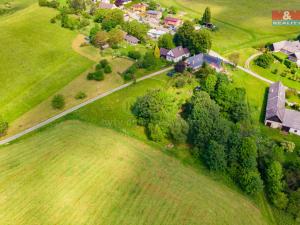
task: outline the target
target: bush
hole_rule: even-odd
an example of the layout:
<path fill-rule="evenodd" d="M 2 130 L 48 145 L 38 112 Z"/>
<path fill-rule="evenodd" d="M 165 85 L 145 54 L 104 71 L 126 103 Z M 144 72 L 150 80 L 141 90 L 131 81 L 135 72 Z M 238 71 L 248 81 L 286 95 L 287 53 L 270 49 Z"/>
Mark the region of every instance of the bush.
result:
<path fill-rule="evenodd" d="M 274 58 L 273 58 L 272 54 L 268 53 L 265 53 L 261 55 L 256 59 L 254 60 L 255 64 L 261 67 L 267 69 L 265 68 L 269 68 L 272 63 L 274 62 Z"/>
<path fill-rule="evenodd" d="M 297 90 L 295 89 L 290 89 L 286 90 L 286 98 L 289 98 L 293 96 L 297 96 Z"/>
<path fill-rule="evenodd" d="M 127 80 L 132 80 L 134 78 L 134 74 L 137 70 L 137 66 L 138 65 L 134 64 L 128 68 L 123 74 L 123 76 L 124 80 L 129 81 Z"/>
<path fill-rule="evenodd" d="M 278 69 L 274 69 L 272 72 L 273 74 L 277 74 L 278 73 Z"/>
<path fill-rule="evenodd" d="M 52 100 L 52 104 L 51 102 L 53 108 L 56 109 L 62 109 L 65 105 L 65 100 L 63 95 L 57 94 L 59 95 L 55 95 Z"/>
<path fill-rule="evenodd" d="M 104 80 L 104 74 L 102 70 L 98 70 L 92 73 L 90 73 L 87 75 L 87 79 L 90 80 L 94 80 L 99 81 Z"/>
<path fill-rule="evenodd" d="M 141 53 L 137 51 L 131 50 L 133 51 L 129 51 L 128 53 L 128 57 L 133 59 L 136 60 L 140 59 L 141 57 Z"/>
<path fill-rule="evenodd" d="M 50 19 L 50 23 L 56 23 L 56 17 L 54 17 Z"/>
<path fill-rule="evenodd" d="M 184 143 L 185 143 L 187 139 L 188 129 L 189 129 L 188 125 L 186 121 L 180 117 L 178 117 L 175 121 L 174 120 L 170 126 L 169 130 L 171 139 L 177 144 Z"/>
<path fill-rule="evenodd" d="M 295 63 L 287 59 L 285 59 L 284 62 L 283 62 L 286 67 L 290 69 L 297 67 Z"/>
<path fill-rule="evenodd" d="M 112 72 L 112 69 L 110 65 L 106 65 L 104 69 L 104 73 L 108 74 Z"/>
<path fill-rule="evenodd" d="M 175 83 L 175 87 L 177 88 L 181 88 L 185 86 L 186 83 L 184 79 L 183 78 L 179 78 Z"/>
<path fill-rule="evenodd" d="M 290 141 L 282 141 L 280 144 L 284 149 L 286 152 L 293 152 L 295 148 L 295 143 Z"/>
<path fill-rule="evenodd" d="M 109 64 L 108 60 L 104 59 L 100 61 L 100 66 L 101 64 L 102 68 L 105 68 L 108 64 L 109 66 Z"/>
<path fill-rule="evenodd" d="M 82 99 L 86 98 L 88 96 L 83 92 L 82 91 L 78 92 L 75 96 L 75 99 L 79 100 Z"/>
<path fill-rule="evenodd" d="M 0 137 L 6 135 L 8 128 L 8 123 L 2 119 L 0 117 Z"/>
<path fill-rule="evenodd" d="M 96 70 L 96 71 L 104 69 L 103 68 L 102 66 L 99 62 L 99 64 L 97 64 L 95 68 Z"/>

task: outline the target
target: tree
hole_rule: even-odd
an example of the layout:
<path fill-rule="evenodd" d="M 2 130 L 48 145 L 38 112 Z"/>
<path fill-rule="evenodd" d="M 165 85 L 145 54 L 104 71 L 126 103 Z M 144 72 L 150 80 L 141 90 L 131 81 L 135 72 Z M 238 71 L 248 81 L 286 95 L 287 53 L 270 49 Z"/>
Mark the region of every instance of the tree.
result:
<path fill-rule="evenodd" d="M 134 21 L 126 22 L 122 25 L 123 30 L 127 32 L 129 34 L 137 38 L 142 41 L 144 41 L 148 31 L 148 26 L 146 24 L 140 23 L 136 20 L 132 20 Z"/>
<path fill-rule="evenodd" d="M 122 25 L 124 22 L 124 18 L 123 14 L 124 14 L 122 10 L 118 9 L 112 9 L 107 12 L 102 22 L 102 29 L 109 31 L 116 27 L 118 25 Z"/>
<path fill-rule="evenodd" d="M 136 60 L 140 59 L 141 57 L 141 53 L 138 51 L 132 50 L 128 52 L 128 57 L 133 59 Z"/>
<path fill-rule="evenodd" d="M 102 23 L 104 19 L 109 12 L 109 10 L 103 9 L 99 9 L 93 14 L 95 14 L 94 17 L 94 21 L 98 23 Z"/>
<path fill-rule="evenodd" d="M 203 151 L 203 155 L 204 161 L 207 166 L 210 170 L 220 171 L 224 171 L 226 168 L 226 159 L 225 150 L 224 146 L 219 144 L 215 141 L 210 141 L 210 142 L 207 149 Z"/>
<path fill-rule="evenodd" d="M 6 135 L 8 128 L 8 123 L 5 121 L 0 117 L 0 137 Z"/>
<path fill-rule="evenodd" d="M 56 109 L 60 109 L 64 108 L 65 104 L 65 100 L 63 95 L 59 94 L 57 96 L 56 94 L 53 98 L 51 103 L 53 108 Z"/>
<path fill-rule="evenodd" d="M 160 57 L 160 50 L 158 46 L 156 45 L 155 44 L 154 54 L 155 58 L 159 59 Z"/>
<path fill-rule="evenodd" d="M 148 8 L 146 9 L 151 10 L 156 10 L 157 8 L 157 3 L 155 1 L 151 0 L 148 4 Z"/>
<path fill-rule="evenodd" d="M 168 34 L 165 34 L 159 37 L 158 44 L 159 48 L 171 49 L 175 47 L 174 43 L 173 42 L 173 36 L 171 34 L 167 33 Z"/>
<path fill-rule="evenodd" d="M 121 29 L 115 28 L 113 29 L 109 32 L 109 42 L 111 46 L 119 44 L 122 40 L 123 42 L 124 36 L 125 36 L 123 31 Z"/>
<path fill-rule="evenodd" d="M 188 125 L 186 121 L 180 117 L 178 117 L 171 123 L 170 128 L 170 136 L 171 138 L 176 144 L 185 143 L 187 139 L 188 129 Z"/>
<path fill-rule="evenodd" d="M 100 31 L 99 25 L 97 24 L 95 24 L 93 28 L 91 28 L 89 36 L 91 44 L 92 43 L 94 43 L 95 39 L 95 37 L 98 31 Z"/>
<path fill-rule="evenodd" d="M 205 23 L 211 23 L 211 14 L 209 6 L 208 8 L 207 6 L 204 12 L 203 16 L 201 20 L 202 24 Z"/>
<path fill-rule="evenodd" d="M 203 86 L 203 90 L 204 90 L 209 94 L 212 96 L 212 95 L 215 90 L 216 85 L 217 83 L 217 79 L 216 75 L 210 74 L 212 75 L 210 75 L 206 78 Z"/>
<path fill-rule="evenodd" d="M 109 63 L 107 59 L 101 59 L 103 60 L 99 60 L 101 61 L 99 62 L 102 68 L 105 68 L 108 64 L 109 66 Z"/>
<path fill-rule="evenodd" d="M 263 189 L 263 183 L 258 172 L 256 171 L 247 171 L 249 170 L 243 171 L 244 170 L 240 171 L 240 175 L 238 176 L 238 180 L 241 187 L 247 194 L 254 195 L 262 191 Z"/>
<path fill-rule="evenodd" d="M 193 34 L 193 33 L 195 30 L 193 23 L 190 21 L 185 21 L 183 24 L 178 30 L 174 36 L 174 42 L 176 46 L 181 46 L 189 48 L 191 41 L 191 37 Z"/>
<path fill-rule="evenodd" d="M 116 6 L 118 7 L 123 5 L 123 0 L 116 0 L 115 3 Z"/>
<path fill-rule="evenodd" d="M 139 125 L 145 126 L 148 135 L 152 140 L 156 141 L 160 141 L 169 134 L 169 127 L 172 121 L 175 119 L 178 108 L 174 102 L 174 97 L 168 93 L 161 90 L 157 89 L 153 90 L 147 92 L 144 96 L 138 98 L 132 108 L 133 113 L 137 119 Z"/>
<path fill-rule="evenodd" d="M 212 39 L 209 31 L 207 30 L 202 30 L 198 31 L 194 31 L 191 35 L 190 38 L 190 42 L 189 49 L 192 53 L 197 54 L 201 52 L 204 53 L 208 52 L 211 48 L 212 44 Z"/>
<path fill-rule="evenodd" d="M 154 52 L 147 52 L 144 56 L 140 63 L 140 65 L 141 67 L 146 69 L 155 67 L 157 65 L 158 59 L 156 59 L 153 53 Z"/>
<path fill-rule="evenodd" d="M 238 65 L 240 58 L 240 54 L 237 52 L 233 52 L 235 53 L 231 53 L 228 57 L 229 61 L 232 62 L 235 67 Z"/>
<path fill-rule="evenodd" d="M 186 64 L 182 61 L 180 61 L 176 63 L 174 67 L 175 71 L 179 73 L 183 73 L 184 72 L 186 68 Z"/>
<path fill-rule="evenodd" d="M 112 69 L 110 65 L 106 65 L 104 68 L 104 73 L 108 74 L 112 72 Z"/>
<path fill-rule="evenodd" d="M 84 10 L 86 9 L 85 0 L 69 0 L 67 1 L 70 8 L 72 8 L 77 11 L 78 10 Z"/>
<path fill-rule="evenodd" d="M 273 62 L 274 62 L 274 58 L 273 58 L 272 54 L 268 53 L 264 53 L 254 60 L 255 64 L 266 69 L 267 67 L 268 69 Z"/>
<path fill-rule="evenodd" d="M 95 36 L 94 41 L 94 45 L 97 47 L 101 47 L 105 45 L 105 43 L 106 45 L 109 39 L 108 33 L 104 31 L 98 31 Z"/>

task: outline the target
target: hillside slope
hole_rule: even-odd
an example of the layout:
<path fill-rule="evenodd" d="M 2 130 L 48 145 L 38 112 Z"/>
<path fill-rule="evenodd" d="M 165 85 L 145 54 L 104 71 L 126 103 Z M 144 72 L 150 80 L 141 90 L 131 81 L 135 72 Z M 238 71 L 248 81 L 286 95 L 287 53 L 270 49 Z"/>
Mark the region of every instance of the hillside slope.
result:
<path fill-rule="evenodd" d="M 0 148 L 0 224 L 207 224 L 228 224 L 232 225 L 243 224 L 252 225 L 266 224 L 259 210 L 248 200 L 244 196 L 184 165 L 175 159 L 141 142 L 123 135 L 112 130 L 101 128 L 81 122 L 67 121 L 44 130 L 31 137 L 22 140 L 12 145 Z"/>

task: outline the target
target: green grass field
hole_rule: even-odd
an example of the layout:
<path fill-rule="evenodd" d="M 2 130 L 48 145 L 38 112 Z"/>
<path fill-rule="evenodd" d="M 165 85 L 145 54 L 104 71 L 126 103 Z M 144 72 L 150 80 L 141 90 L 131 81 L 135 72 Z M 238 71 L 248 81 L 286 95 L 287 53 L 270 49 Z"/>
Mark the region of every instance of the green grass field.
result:
<path fill-rule="evenodd" d="M 282 4 L 282 1 L 266 1 L 254 0 L 250 1 L 246 0 L 226 0 L 222 1 L 216 0 L 159 0 L 158 2 L 166 6 L 175 6 L 180 11 L 185 11 L 186 13 L 185 17 L 190 18 L 196 18 L 200 19 L 204 11 L 205 7 L 209 6 L 211 9 L 213 21 L 219 29 L 217 32 L 213 33 L 214 40 L 212 48 L 223 54 L 243 48 L 252 47 L 261 43 L 271 42 L 295 37 L 300 31 L 300 27 L 276 27 L 272 26 L 271 13 L 272 10 L 296 9 L 299 5 L 299 0 L 290 0 Z"/>
<path fill-rule="evenodd" d="M 93 62 L 81 56 L 73 51 L 71 47 L 73 39 L 76 37 L 76 33 L 60 27 L 49 22 L 50 18 L 56 14 L 55 10 L 47 8 L 39 8 L 36 3 L 14 13 L 1 18 L 0 21 L 0 41 L 1 45 L 0 52 L 0 60 L 1 64 L 0 71 L 0 97 L 0 113 L 9 123 L 59 90 L 76 77 L 92 66 Z M 27 0 L 24 4 L 32 1 Z"/>
<path fill-rule="evenodd" d="M 7 224 L 131 224 L 202 224 L 213 225 L 228 224 L 232 225 L 239 224 L 255 225 L 267 224 L 257 207 L 242 195 L 235 191 L 192 168 L 184 165 L 174 158 L 137 140 L 123 135 L 115 131 L 76 121 L 67 121 L 48 128 L 16 143 L 0 149 L 0 224 Z"/>

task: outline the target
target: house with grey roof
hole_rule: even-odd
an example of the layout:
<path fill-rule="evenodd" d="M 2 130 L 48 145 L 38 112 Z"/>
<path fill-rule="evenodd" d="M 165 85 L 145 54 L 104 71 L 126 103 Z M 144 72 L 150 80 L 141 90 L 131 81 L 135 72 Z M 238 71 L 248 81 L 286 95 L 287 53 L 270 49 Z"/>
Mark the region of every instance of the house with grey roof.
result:
<path fill-rule="evenodd" d="M 271 84 L 269 88 L 268 95 L 266 111 L 265 118 L 265 125 L 266 125 L 272 128 L 277 128 L 282 130 L 286 132 L 294 133 L 295 134 L 300 135 L 300 112 L 298 111 L 285 108 L 285 88 L 281 82 L 278 82 Z"/>
<path fill-rule="evenodd" d="M 166 56 L 166 60 L 171 62 L 175 62 L 175 63 L 180 61 L 190 56 L 190 53 L 188 49 L 186 48 L 181 47 L 183 46 L 179 46 L 177 47 L 172 49 L 168 51 L 167 55 Z"/>
<path fill-rule="evenodd" d="M 299 68 L 300 66 L 300 41 L 288 41 L 284 40 L 286 41 L 282 41 L 274 43 L 273 42 L 272 49 L 275 52 L 281 52 L 287 55 L 289 59 L 290 60 L 296 63 Z"/>
<path fill-rule="evenodd" d="M 113 9 L 117 8 L 115 4 L 105 3 L 107 2 L 102 2 L 99 4 L 99 8 L 102 9 Z"/>
<path fill-rule="evenodd" d="M 218 72 L 221 72 L 223 69 L 222 64 L 222 60 L 219 58 L 212 56 L 211 56 L 207 54 L 201 53 L 199 54 L 198 54 L 188 58 L 185 62 L 187 67 L 188 68 L 193 69 L 191 70 L 196 71 L 201 68 L 204 63 L 206 63 L 210 65 L 212 67 Z"/>
<path fill-rule="evenodd" d="M 139 39 L 131 35 L 127 35 L 129 34 L 125 35 L 124 40 L 128 42 L 130 44 L 135 45 L 139 43 L 141 41 Z"/>

